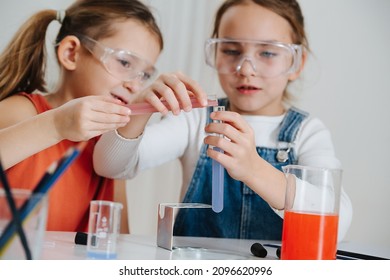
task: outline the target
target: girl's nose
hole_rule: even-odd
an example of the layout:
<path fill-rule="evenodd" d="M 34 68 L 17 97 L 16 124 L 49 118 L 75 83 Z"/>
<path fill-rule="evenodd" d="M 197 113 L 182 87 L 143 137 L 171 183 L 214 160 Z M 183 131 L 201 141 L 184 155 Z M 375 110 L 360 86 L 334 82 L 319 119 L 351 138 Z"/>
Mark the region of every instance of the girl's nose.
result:
<path fill-rule="evenodd" d="M 256 74 L 257 68 L 256 70 L 256 65 L 255 65 L 250 57 L 243 57 L 239 63 L 236 68 L 236 72 L 244 76 L 255 76 Z"/>
<path fill-rule="evenodd" d="M 142 82 L 138 79 L 132 79 L 134 80 L 126 81 L 123 83 L 123 87 L 127 89 L 130 92 L 128 93 L 134 94 L 138 93 L 142 88 Z"/>

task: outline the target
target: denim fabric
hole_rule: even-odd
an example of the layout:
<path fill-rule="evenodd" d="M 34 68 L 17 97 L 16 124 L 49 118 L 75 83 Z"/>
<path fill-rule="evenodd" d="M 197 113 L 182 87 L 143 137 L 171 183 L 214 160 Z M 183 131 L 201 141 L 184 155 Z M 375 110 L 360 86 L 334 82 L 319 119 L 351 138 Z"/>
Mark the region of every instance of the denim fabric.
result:
<path fill-rule="evenodd" d="M 283 219 L 279 217 L 269 205 L 258 195 L 243 183 L 231 178 L 225 170 L 224 179 L 224 209 L 219 213 L 214 212 L 209 208 L 195 209 L 187 208 L 179 210 L 174 227 L 174 235 L 183 236 L 198 236 L 228 238 L 253 239 L 281 240 Z M 189 187 L 183 201 L 187 203 L 202 203 L 211 204 L 212 161 L 206 154 L 207 145 L 203 145 L 197 165 Z M 281 125 L 278 140 L 282 142 L 293 143 L 301 123 L 308 114 L 291 107 L 287 113 Z M 296 164 L 296 158 L 293 147 L 289 150 L 287 162 L 279 162 L 276 157 L 278 150 L 264 147 L 257 147 L 258 154 L 264 159 L 280 170 L 282 166 L 290 164 Z M 218 104 L 227 106 L 227 99 L 220 99 Z"/>

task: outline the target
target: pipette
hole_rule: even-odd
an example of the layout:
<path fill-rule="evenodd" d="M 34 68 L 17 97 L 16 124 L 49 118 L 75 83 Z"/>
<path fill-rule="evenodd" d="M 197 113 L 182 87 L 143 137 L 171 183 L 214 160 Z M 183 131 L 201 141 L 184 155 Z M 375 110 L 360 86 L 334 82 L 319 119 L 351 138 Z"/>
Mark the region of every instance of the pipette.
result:
<path fill-rule="evenodd" d="M 136 103 L 127 105 L 127 107 L 131 109 L 131 115 L 137 115 L 153 113 L 158 112 L 156 108 L 151 105 L 152 104 L 145 102 L 141 102 L 143 103 Z M 216 95 L 209 95 L 207 101 L 207 107 L 212 106 L 216 106 L 219 104 L 218 103 Z M 196 97 L 190 97 L 191 105 L 192 103 L 192 108 L 199 108 L 203 107 Z M 169 109 L 169 105 L 167 101 L 165 100 L 160 101 Z"/>

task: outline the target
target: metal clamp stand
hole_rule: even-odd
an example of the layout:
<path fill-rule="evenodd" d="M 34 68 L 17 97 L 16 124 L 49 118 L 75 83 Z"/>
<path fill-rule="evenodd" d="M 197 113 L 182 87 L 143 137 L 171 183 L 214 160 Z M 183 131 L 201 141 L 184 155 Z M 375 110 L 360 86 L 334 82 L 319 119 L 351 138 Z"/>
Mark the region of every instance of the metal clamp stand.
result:
<path fill-rule="evenodd" d="M 211 205 L 198 203 L 163 203 L 159 204 L 158 219 L 157 244 L 157 246 L 167 249 L 171 251 L 175 248 L 174 241 L 173 231 L 177 210 L 181 208 L 211 208 Z"/>

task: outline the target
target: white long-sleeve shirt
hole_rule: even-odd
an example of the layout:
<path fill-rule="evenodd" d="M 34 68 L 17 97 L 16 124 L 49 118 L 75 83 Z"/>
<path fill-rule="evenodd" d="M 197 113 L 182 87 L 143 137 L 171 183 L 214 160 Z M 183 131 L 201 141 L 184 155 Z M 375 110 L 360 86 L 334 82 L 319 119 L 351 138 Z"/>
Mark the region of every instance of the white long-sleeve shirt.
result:
<path fill-rule="evenodd" d="M 122 138 L 115 130 L 102 135 L 95 147 L 94 156 L 94 168 L 99 175 L 112 178 L 123 179 L 130 179 L 137 175 L 140 171 L 154 167 L 175 159 L 179 159 L 183 168 L 183 181 L 180 198 L 184 197 L 195 169 L 206 134 L 204 130 L 207 119 L 205 108 L 195 109 L 188 113 L 182 112 L 179 116 L 169 115 L 156 122 L 151 122 L 140 137 L 133 139 Z M 308 117 L 303 121 L 296 138 L 294 149 L 296 153 L 299 165 L 324 167 L 325 168 L 341 168 L 340 161 L 336 158 L 330 133 L 319 119 Z M 254 130 L 256 146 L 272 148 L 288 148 L 282 145 L 277 141 L 281 122 L 285 116 L 249 116 L 243 116 Z M 352 204 L 346 193 L 342 189 L 340 207 L 339 242 L 344 238 L 352 219 Z M 278 211 L 279 215 L 283 216 L 283 211 Z"/>

